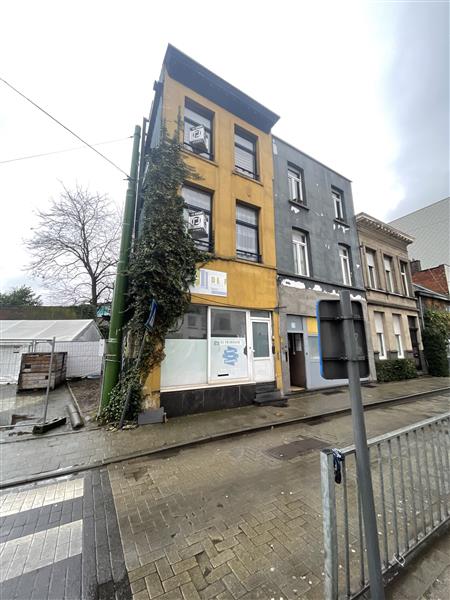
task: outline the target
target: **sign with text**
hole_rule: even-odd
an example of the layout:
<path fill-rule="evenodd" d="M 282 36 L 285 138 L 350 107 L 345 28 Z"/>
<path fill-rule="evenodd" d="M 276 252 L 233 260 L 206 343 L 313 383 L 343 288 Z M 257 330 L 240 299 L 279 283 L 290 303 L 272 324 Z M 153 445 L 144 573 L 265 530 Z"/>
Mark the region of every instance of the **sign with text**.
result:
<path fill-rule="evenodd" d="M 248 359 L 245 352 L 246 348 L 246 338 L 222 337 L 212 337 L 210 343 L 210 365 L 211 379 L 216 380 L 225 379 L 240 379 L 248 377 Z"/>
<path fill-rule="evenodd" d="M 197 274 L 195 283 L 190 289 L 191 293 L 203 294 L 226 297 L 227 295 L 227 273 L 219 271 L 211 270 L 202 268 L 197 270 Z"/>

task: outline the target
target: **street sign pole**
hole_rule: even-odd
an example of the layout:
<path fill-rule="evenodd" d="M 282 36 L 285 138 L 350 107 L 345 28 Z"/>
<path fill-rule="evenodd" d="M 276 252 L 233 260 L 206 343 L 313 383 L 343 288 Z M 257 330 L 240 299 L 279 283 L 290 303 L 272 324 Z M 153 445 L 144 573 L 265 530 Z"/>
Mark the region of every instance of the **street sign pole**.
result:
<path fill-rule="evenodd" d="M 364 527 L 366 541 L 371 597 L 375 600 L 385 600 L 381 566 L 377 526 L 369 457 L 361 391 L 359 363 L 350 295 L 349 290 L 341 291 L 340 300 L 341 316 L 343 320 L 343 329 L 351 405 L 352 422 L 356 454 L 358 486 L 362 504 Z M 361 548 L 362 555 L 361 560 L 365 559 Z"/>

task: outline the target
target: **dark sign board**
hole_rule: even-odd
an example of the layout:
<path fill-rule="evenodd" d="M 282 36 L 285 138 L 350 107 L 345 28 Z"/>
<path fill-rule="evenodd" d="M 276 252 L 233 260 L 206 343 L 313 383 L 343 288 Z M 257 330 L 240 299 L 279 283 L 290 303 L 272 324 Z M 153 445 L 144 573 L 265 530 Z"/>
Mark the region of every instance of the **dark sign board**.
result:
<path fill-rule="evenodd" d="M 317 316 L 319 335 L 320 361 L 322 377 L 326 379 L 344 379 L 348 378 L 347 369 L 347 357 L 345 349 L 344 332 L 344 322 L 341 315 L 340 300 L 320 300 L 317 304 Z M 360 378 L 368 377 L 369 371 L 368 355 L 362 304 L 358 301 L 351 301 L 356 344 L 357 348 L 356 352 L 359 365 Z"/>

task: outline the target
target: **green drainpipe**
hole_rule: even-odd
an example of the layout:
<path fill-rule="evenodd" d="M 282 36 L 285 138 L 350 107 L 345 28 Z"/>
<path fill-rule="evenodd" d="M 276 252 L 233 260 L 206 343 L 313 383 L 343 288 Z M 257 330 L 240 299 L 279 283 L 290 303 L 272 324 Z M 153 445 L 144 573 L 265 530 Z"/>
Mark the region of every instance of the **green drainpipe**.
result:
<path fill-rule="evenodd" d="M 127 273 L 132 242 L 132 235 L 134 223 L 139 157 L 139 150 L 141 131 L 140 126 L 136 125 L 134 135 L 131 165 L 124 209 L 120 251 L 111 310 L 111 316 L 104 371 L 102 389 L 100 411 L 108 405 L 110 393 L 116 384 L 119 378 L 121 363 L 122 332 L 125 307 L 125 301 L 127 290 Z"/>

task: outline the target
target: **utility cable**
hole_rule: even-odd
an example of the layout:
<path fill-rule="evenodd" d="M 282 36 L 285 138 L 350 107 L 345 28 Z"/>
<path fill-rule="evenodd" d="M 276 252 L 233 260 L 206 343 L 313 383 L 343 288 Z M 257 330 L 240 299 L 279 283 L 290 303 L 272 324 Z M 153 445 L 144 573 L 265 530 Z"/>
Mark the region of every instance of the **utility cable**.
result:
<path fill-rule="evenodd" d="M 53 151 L 39 154 L 31 155 L 5 160 L 0 161 L 0 164 L 4 164 L 19 161 L 35 158 L 43 157 L 57 154 L 69 152 L 81 149 L 85 149 L 85 146 L 72 147 L 74 148 Z M 128 137 L 103 142 L 94 144 L 91 146 L 97 146 L 115 143 L 127 140 L 133 138 L 133 136 L 126 136 Z"/>
<path fill-rule="evenodd" d="M 123 174 L 125 175 L 127 179 L 131 179 L 129 175 L 111 160 L 100 152 L 78 135 L 58 120 L 28 97 L 17 89 L 4 79 L 0 77 L 0 81 L 1 81 L 26 100 L 47 116 L 58 124 L 75 137 L 85 145 L 91 149 L 108 162 Z"/>

